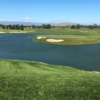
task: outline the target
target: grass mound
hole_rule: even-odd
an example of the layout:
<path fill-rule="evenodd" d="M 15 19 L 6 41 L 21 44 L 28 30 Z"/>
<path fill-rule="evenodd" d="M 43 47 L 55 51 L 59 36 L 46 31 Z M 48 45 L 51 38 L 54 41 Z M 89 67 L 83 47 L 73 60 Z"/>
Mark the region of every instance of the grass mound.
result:
<path fill-rule="evenodd" d="M 2 60 L 1 58 L 0 63 L 0 100 L 100 100 L 100 73 L 98 72 L 91 72 L 79 70 L 74 68 L 65 66 L 61 66 L 51 65 L 39 62 L 22 61 L 16 60 Z"/>

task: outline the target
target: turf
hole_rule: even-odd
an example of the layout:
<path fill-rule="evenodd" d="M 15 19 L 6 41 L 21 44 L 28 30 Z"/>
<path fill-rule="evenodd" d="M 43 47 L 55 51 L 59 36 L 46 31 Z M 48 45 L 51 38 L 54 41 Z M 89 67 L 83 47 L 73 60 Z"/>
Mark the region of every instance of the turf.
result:
<path fill-rule="evenodd" d="M 100 29 L 92 29 L 94 30 L 90 29 L 92 30 L 88 29 L 78 29 L 80 30 L 76 29 L 72 30 L 74 29 L 48 29 L 50 30 L 45 29 L 41 29 L 36 31 L 38 34 L 39 32 L 40 37 L 41 35 L 47 37 L 44 39 L 39 39 L 35 38 L 38 36 L 32 37 L 38 42 L 40 42 L 53 44 L 68 45 L 80 45 L 89 44 L 93 44 L 100 43 Z M 62 39 L 65 41 L 63 42 L 59 42 L 57 43 L 58 42 L 54 43 L 56 42 L 53 43 L 45 41 L 48 39 Z"/>
<path fill-rule="evenodd" d="M 92 71 L 94 72 L 85 71 L 81 70 L 66 66 L 51 65 L 39 62 L 22 61 L 16 60 L 5 60 L 1 59 L 0 62 L 0 100 L 100 100 L 100 72 L 98 72 Z"/>

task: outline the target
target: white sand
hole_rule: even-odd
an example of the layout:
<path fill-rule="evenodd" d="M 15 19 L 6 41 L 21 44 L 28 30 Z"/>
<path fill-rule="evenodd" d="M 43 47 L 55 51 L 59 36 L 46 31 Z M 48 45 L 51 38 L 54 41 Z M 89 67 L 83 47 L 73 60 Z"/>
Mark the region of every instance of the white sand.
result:
<path fill-rule="evenodd" d="M 47 42 L 63 42 L 65 40 L 61 39 L 46 39 Z M 38 36 L 37 39 L 45 39 L 47 37 L 43 36 Z"/>
<path fill-rule="evenodd" d="M 37 39 L 43 39 L 47 37 L 42 36 L 38 36 Z"/>
<path fill-rule="evenodd" d="M 63 42 L 65 40 L 61 39 L 46 39 L 47 42 Z"/>

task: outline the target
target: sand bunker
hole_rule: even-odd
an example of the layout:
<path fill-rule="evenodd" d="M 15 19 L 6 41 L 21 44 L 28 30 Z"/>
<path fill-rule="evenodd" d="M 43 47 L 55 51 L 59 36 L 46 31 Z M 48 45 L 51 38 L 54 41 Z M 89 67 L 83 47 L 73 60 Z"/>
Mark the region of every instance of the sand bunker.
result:
<path fill-rule="evenodd" d="M 46 39 L 47 42 L 63 42 L 65 40 L 59 39 Z"/>
<path fill-rule="evenodd" d="M 43 39 L 47 37 L 42 36 L 38 36 L 37 39 Z"/>
<path fill-rule="evenodd" d="M 47 42 L 63 42 L 65 40 L 61 39 L 46 39 Z M 47 37 L 43 36 L 37 36 L 37 39 L 45 39 Z"/>

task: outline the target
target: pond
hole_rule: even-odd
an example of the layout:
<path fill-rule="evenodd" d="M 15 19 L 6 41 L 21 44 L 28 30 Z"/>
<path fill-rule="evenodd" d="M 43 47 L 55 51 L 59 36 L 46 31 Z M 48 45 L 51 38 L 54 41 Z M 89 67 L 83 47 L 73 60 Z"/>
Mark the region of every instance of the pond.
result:
<path fill-rule="evenodd" d="M 37 61 L 46 63 L 50 64 L 63 65 L 71 66 L 79 69 L 86 70 L 91 70 L 100 71 L 100 44 L 85 45 L 75 46 L 56 45 L 43 43 L 35 42 L 34 39 L 33 39 L 30 37 L 37 34 L 31 34 L 27 33 L 29 34 L 0 34 L 0 58 L 9 59 L 17 59 L 24 60 Z"/>

